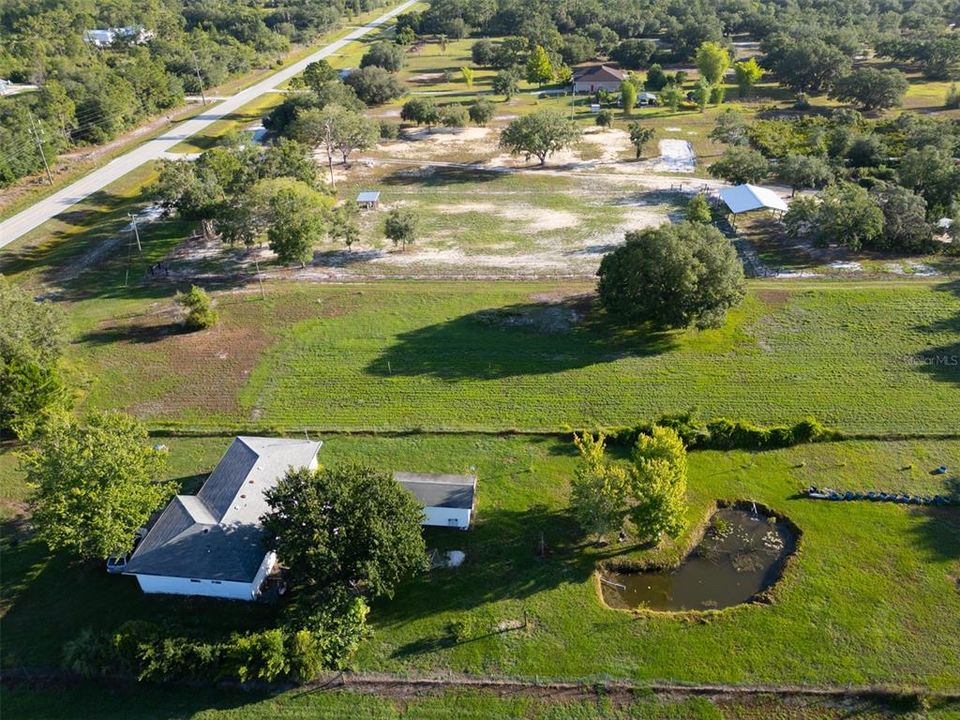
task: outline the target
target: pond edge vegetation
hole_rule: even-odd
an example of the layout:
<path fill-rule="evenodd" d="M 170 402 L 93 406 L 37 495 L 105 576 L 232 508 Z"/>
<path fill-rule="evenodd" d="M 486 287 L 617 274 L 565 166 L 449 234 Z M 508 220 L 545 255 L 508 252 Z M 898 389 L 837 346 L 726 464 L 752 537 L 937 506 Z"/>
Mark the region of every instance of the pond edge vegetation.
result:
<path fill-rule="evenodd" d="M 672 619 L 701 623 L 707 623 L 750 607 L 768 606 L 775 603 L 782 588 L 793 574 L 803 547 L 803 530 L 787 515 L 762 503 L 744 499 L 719 499 L 709 505 L 690 534 L 685 551 L 673 562 L 647 562 L 635 560 L 603 560 L 599 562 L 591 580 L 603 609 L 649 618 Z M 640 606 L 632 608 L 618 608 L 610 606 L 603 598 L 601 574 L 605 572 L 638 573 L 672 570 L 686 563 L 702 541 L 713 518 L 718 511 L 726 508 L 744 510 L 756 509 L 757 513 L 789 528 L 794 536 L 794 550 L 785 556 L 777 576 L 766 589 L 754 595 L 746 601 L 725 608 L 696 610 L 658 610 Z"/>

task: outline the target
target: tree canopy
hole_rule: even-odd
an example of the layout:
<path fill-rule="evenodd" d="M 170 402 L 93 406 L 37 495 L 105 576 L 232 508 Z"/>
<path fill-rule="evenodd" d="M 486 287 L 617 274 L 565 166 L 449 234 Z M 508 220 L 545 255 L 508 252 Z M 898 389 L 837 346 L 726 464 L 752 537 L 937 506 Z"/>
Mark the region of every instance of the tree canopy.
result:
<path fill-rule="evenodd" d="M 313 471 L 305 468 L 289 470 L 276 486 L 264 493 L 270 510 L 262 519 L 266 544 L 275 549 L 298 593 L 309 598 L 325 598 L 340 592 L 358 593 L 370 597 L 391 596 L 399 582 L 427 568 L 426 548 L 420 524 L 424 512 L 417 499 L 395 481 L 390 473 L 360 466 L 344 466 Z"/>
<path fill-rule="evenodd" d="M 893 69 L 885 70 L 866 67 L 854 69 L 851 73 L 836 80 L 830 92 L 831 97 L 841 101 L 856 103 L 864 110 L 869 111 L 892 108 L 901 105 L 909 85 L 906 76 L 898 70 Z"/>
<path fill-rule="evenodd" d="M 44 432 L 24 453 L 23 460 L 28 482 L 32 488 L 33 522 L 41 539 L 53 550 L 65 550 L 82 559 L 102 559 L 126 554 L 133 547 L 135 532 L 177 491 L 173 483 L 159 479 L 165 460 L 163 452 L 153 449 L 145 427 L 136 419 L 120 413 L 96 413 L 83 420 L 62 416 L 50 422 Z"/>
<path fill-rule="evenodd" d="M 42 423 L 48 413 L 66 403 L 69 398 L 61 373 L 60 360 L 63 349 L 63 315 L 52 303 L 36 302 L 30 294 L 0 276 L 0 354 L 0 434 L 13 433 L 23 438 L 29 437 Z"/>
<path fill-rule="evenodd" d="M 553 110 L 540 110 L 512 121 L 501 133 L 500 146 L 508 150 L 512 154 L 523 154 L 537 156 L 541 166 L 545 164 L 549 156 L 570 146 L 579 140 L 582 134 L 578 126 L 565 115 Z"/>
<path fill-rule="evenodd" d="M 702 328 L 722 326 L 728 309 L 738 304 L 745 295 L 743 268 L 730 241 L 711 225 L 683 222 L 627 233 L 625 244 L 605 256 L 600 264 L 598 291 L 603 307 L 614 317 L 626 322 L 643 323 L 662 329 L 687 327 L 692 324 Z"/>

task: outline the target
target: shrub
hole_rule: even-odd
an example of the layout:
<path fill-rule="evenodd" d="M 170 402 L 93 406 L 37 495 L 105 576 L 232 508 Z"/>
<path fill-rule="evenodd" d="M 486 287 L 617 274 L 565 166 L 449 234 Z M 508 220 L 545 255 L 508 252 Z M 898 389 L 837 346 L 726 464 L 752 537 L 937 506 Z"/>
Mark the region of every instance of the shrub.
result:
<path fill-rule="evenodd" d="M 404 60 L 404 51 L 402 47 L 394 43 L 385 41 L 381 41 L 372 46 L 362 57 L 360 63 L 361 68 L 372 66 L 380 67 L 390 72 L 397 72 L 402 68 Z"/>
<path fill-rule="evenodd" d="M 65 669 L 85 678 L 103 677 L 117 673 L 120 665 L 118 653 L 109 637 L 102 633 L 97 633 L 89 628 L 84 628 L 76 638 L 65 643 L 63 653 L 63 663 Z"/>
<path fill-rule="evenodd" d="M 493 103 L 483 98 L 479 98 L 469 106 L 468 111 L 470 120 L 477 126 L 485 126 L 494 117 L 495 111 L 495 107 Z"/>
<path fill-rule="evenodd" d="M 400 127 L 398 123 L 387 121 L 381 121 L 379 125 L 380 136 L 381 140 L 394 140 L 399 137 Z"/>
<path fill-rule="evenodd" d="M 606 128 L 612 126 L 614 118 L 613 113 L 609 110 L 602 110 L 595 116 L 595 123 L 597 126 Z"/>
<path fill-rule="evenodd" d="M 956 109 L 960 108 L 960 90 L 955 82 L 950 87 L 946 95 L 945 102 L 945 108 L 950 109 Z"/>
<path fill-rule="evenodd" d="M 193 285 L 188 293 L 178 293 L 175 300 L 186 312 L 184 323 L 187 328 L 191 330 L 205 329 L 213 326 L 218 320 L 218 314 L 213 307 L 210 297 L 203 289 Z"/>
<path fill-rule="evenodd" d="M 704 423 L 695 418 L 692 411 L 662 416 L 655 422 L 645 422 L 629 427 L 618 427 L 604 430 L 608 446 L 633 447 L 641 435 L 649 435 L 654 425 L 671 428 L 678 434 L 688 448 L 727 450 L 736 449 L 768 449 L 788 447 L 793 445 L 831 440 L 839 437 L 839 433 L 823 424 L 814 417 L 808 417 L 791 426 L 778 426 L 766 427 L 743 421 L 736 421 L 720 417 Z"/>

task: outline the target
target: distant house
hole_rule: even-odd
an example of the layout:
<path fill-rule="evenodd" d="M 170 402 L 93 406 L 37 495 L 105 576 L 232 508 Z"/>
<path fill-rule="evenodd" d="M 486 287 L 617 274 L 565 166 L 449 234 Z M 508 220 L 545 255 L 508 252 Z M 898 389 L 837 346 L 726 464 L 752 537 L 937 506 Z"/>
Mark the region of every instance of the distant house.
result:
<path fill-rule="evenodd" d="M 476 477 L 471 475 L 455 475 L 396 472 L 393 477 L 399 484 L 414 494 L 424 507 L 425 513 L 423 526 L 454 527 L 465 530 L 470 526 L 475 503 Z"/>
<path fill-rule="evenodd" d="M 106 47 L 119 40 L 124 40 L 133 44 L 144 44 L 155 37 L 155 33 L 140 26 L 123 27 L 87 30 L 83 34 L 84 41 L 99 48 Z"/>
<path fill-rule="evenodd" d="M 579 68 L 574 72 L 572 82 L 574 93 L 594 93 L 600 90 L 615 92 L 619 91 L 621 83 L 628 76 L 623 70 L 606 65 L 594 65 Z"/>
<path fill-rule="evenodd" d="M 320 442 L 260 437 L 237 437 L 196 495 L 178 495 L 170 503 L 138 546 L 128 562 L 124 574 L 134 575 L 143 592 L 206 596 L 250 601 L 259 596 L 264 581 L 276 565 L 276 554 L 263 547 L 260 517 L 269 510 L 263 492 L 273 487 L 290 467 L 316 468 Z"/>

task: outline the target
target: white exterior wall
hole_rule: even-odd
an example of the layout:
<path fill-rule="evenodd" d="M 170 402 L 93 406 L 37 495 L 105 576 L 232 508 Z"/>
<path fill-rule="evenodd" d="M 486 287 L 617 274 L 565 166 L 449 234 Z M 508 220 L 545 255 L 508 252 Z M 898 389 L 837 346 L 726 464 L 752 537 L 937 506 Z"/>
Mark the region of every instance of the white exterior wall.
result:
<path fill-rule="evenodd" d="M 448 527 L 456 527 L 462 529 L 466 529 L 470 526 L 471 510 L 467 509 L 436 507 L 425 507 L 425 519 L 421 524 L 425 526 Z"/>
<path fill-rule="evenodd" d="M 273 569 L 277 561 L 277 557 L 275 552 L 271 551 L 266 553 L 251 586 L 252 587 L 253 597 L 259 596 L 261 587 L 266 577 Z"/>
<path fill-rule="evenodd" d="M 142 575 L 137 574 L 136 577 L 143 593 L 156 593 L 215 597 L 219 598 L 251 601 L 254 597 L 254 587 L 252 583 L 246 583 L 231 581 L 219 581 L 163 576 Z"/>
<path fill-rule="evenodd" d="M 277 560 L 276 555 L 273 551 L 266 553 L 255 577 L 251 583 L 232 581 L 219 581 L 207 579 L 148 575 L 135 574 L 143 593 L 154 593 L 201 596 L 250 601 L 259 596 L 260 589 L 266 577 L 274 567 Z"/>

